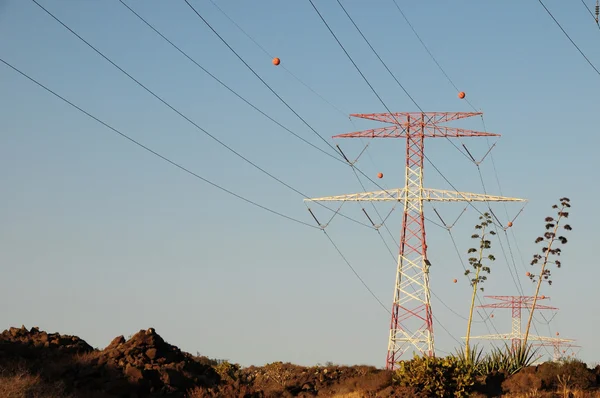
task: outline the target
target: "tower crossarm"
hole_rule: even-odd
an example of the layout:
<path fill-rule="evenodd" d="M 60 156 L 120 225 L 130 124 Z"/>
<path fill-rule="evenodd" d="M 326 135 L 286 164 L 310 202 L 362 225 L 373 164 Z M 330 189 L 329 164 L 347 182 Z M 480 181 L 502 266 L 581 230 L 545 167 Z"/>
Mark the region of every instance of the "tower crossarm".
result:
<path fill-rule="evenodd" d="M 385 113 L 363 114 L 351 114 L 352 117 L 367 119 L 396 124 L 404 122 L 405 123 L 409 120 L 420 120 L 424 117 L 427 121 L 427 124 L 435 124 L 482 115 L 482 112 L 402 112 L 396 113 Z"/>
<path fill-rule="evenodd" d="M 517 335 L 510 333 L 505 333 L 503 334 L 494 334 L 478 336 L 471 336 L 470 339 L 489 340 L 501 340 L 524 339 L 524 334 Z M 549 342 L 553 342 L 570 343 L 576 340 L 570 339 L 561 339 L 550 337 L 545 336 L 529 335 L 528 340 L 534 341 Z M 461 337 L 464 339 L 467 337 Z"/>
<path fill-rule="evenodd" d="M 406 188 L 396 189 L 348 194 L 316 198 L 305 199 L 305 201 L 335 201 L 339 202 L 356 201 L 395 201 L 400 202 L 406 200 L 412 201 L 415 200 L 449 202 L 486 202 L 490 201 L 499 202 L 526 202 L 526 199 L 515 198 L 474 193 L 422 188 L 420 197 L 406 197 Z"/>
<path fill-rule="evenodd" d="M 412 128 L 420 130 L 421 126 L 414 123 L 395 125 L 355 132 L 341 134 L 333 136 L 333 138 L 406 138 Z M 432 125 L 423 125 L 422 133 L 425 138 L 454 137 L 479 137 L 500 136 L 500 134 L 481 132 L 470 130 L 444 126 Z"/>
<path fill-rule="evenodd" d="M 498 303 L 488 304 L 477 306 L 477 308 L 518 308 L 531 309 L 533 303 L 529 302 L 518 302 L 516 303 Z M 536 304 L 535 310 L 547 309 L 548 310 L 558 310 L 558 308 L 544 305 Z"/>
<path fill-rule="evenodd" d="M 531 309 L 535 298 L 534 296 L 490 296 L 486 295 L 485 298 L 490 299 L 498 300 L 500 302 L 476 306 L 479 308 L 509 308 L 516 309 L 520 308 Z M 539 304 L 536 304 L 536 310 L 558 310 L 558 308 Z M 538 301 L 542 300 L 546 300 L 550 298 L 546 296 L 538 297 Z"/>

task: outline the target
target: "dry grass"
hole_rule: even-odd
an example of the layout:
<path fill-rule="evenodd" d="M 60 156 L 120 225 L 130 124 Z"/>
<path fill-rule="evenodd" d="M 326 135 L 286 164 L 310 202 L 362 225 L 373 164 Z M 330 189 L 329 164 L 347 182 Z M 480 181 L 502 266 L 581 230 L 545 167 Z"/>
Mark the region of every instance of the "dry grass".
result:
<path fill-rule="evenodd" d="M 559 390 L 555 392 L 542 392 L 535 389 L 533 389 L 529 392 L 525 393 L 509 394 L 503 395 L 503 397 L 512 398 L 600 398 L 600 391 L 587 391 L 583 390 L 571 389 Z"/>
<path fill-rule="evenodd" d="M 5 398 L 67 398 L 71 396 L 66 394 L 62 383 L 48 383 L 43 381 L 39 375 L 34 375 L 22 371 L 11 374 L 7 372 L 0 373 L 0 397 Z"/>

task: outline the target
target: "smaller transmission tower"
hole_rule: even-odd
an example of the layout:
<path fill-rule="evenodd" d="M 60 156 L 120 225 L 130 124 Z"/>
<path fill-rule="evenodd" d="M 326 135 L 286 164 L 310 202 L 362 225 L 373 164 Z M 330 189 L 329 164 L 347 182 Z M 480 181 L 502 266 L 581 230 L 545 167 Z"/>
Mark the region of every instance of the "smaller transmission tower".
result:
<path fill-rule="evenodd" d="M 580 347 L 579 345 L 571 344 L 570 341 L 575 341 L 573 340 L 557 338 L 550 338 L 549 340 L 538 343 L 532 345 L 536 346 L 540 346 L 553 347 L 553 361 L 557 361 L 561 359 L 566 357 L 566 349 L 571 349 L 573 352 L 572 348 Z"/>
<path fill-rule="evenodd" d="M 522 309 L 531 309 L 533 305 L 534 296 L 485 296 L 485 298 L 497 300 L 500 302 L 478 306 L 481 308 L 510 308 L 512 311 L 512 322 L 511 333 L 486 335 L 480 336 L 472 336 L 471 339 L 490 340 L 511 340 L 513 350 L 519 346 L 524 339 L 521 326 L 521 317 Z M 575 340 L 565 339 L 560 339 L 542 336 L 532 335 L 530 333 L 529 340 L 534 341 L 539 341 L 543 343 L 558 342 L 563 343 L 569 343 Z M 558 308 L 537 304 L 534 310 L 558 310 Z M 545 296 L 538 296 L 537 300 L 544 300 L 550 298 Z"/>

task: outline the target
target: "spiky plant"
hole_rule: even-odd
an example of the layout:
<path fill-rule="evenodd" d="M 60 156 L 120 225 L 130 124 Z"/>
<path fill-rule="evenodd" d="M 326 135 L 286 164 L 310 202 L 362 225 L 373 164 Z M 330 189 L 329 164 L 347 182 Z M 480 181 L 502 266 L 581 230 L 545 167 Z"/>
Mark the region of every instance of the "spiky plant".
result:
<path fill-rule="evenodd" d="M 474 307 L 478 286 L 481 291 L 485 291 L 483 287 L 479 287 L 488 277 L 480 274 L 483 272 L 489 274 L 491 271 L 490 267 L 484 264 L 484 260 L 491 262 L 496 258 L 491 254 L 486 255 L 485 251 L 491 249 L 491 242 L 488 238 L 488 235 L 496 235 L 494 231 L 488 229 L 489 225 L 493 223 L 490 213 L 485 213 L 479 217 L 480 223 L 475 226 L 475 229 L 482 232 L 473 234 L 472 239 L 478 240 L 478 248 L 469 248 L 468 254 L 477 253 L 477 257 L 470 257 L 469 262 L 473 270 L 466 270 L 464 275 L 469 275 L 474 271 L 474 277 L 469 281 L 472 288 L 472 294 L 468 321 L 465 348 L 465 359 L 469 363 L 471 350 L 469 349 L 470 336 Z"/>
<path fill-rule="evenodd" d="M 559 233 L 560 222 L 569 217 L 568 209 L 571 207 L 569 198 L 564 197 L 559 200 L 560 205 L 555 204 L 551 207 L 556 210 L 556 218 L 549 216 L 545 218 L 545 228 L 546 232 L 535 240 L 535 243 L 543 243 L 541 250 L 541 254 L 534 254 L 531 263 L 532 267 L 541 263 L 541 269 L 538 276 L 528 271 L 527 275 L 533 282 L 537 284 L 532 306 L 528 320 L 523 344 L 526 345 L 535 308 L 540 288 L 542 282 L 545 281 L 550 285 L 552 284 L 551 275 L 551 270 L 546 268 L 548 264 L 554 264 L 557 268 L 561 268 L 561 262 L 557 259 L 561 254 L 561 248 L 555 245 L 566 245 L 567 239 Z M 565 224 L 561 228 L 566 231 L 573 230 L 569 224 Z"/>

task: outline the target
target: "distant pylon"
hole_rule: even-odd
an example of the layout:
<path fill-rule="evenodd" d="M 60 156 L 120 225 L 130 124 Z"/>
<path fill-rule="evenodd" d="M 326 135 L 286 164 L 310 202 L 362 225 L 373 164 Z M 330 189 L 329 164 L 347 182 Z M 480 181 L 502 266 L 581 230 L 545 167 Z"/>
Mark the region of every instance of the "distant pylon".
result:
<path fill-rule="evenodd" d="M 569 356 L 563 355 L 567 353 L 565 349 L 570 349 L 581 346 L 573 344 L 565 341 L 565 339 L 557 338 L 551 338 L 548 340 L 540 343 L 532 344 L 534 346 L 549 346 L 553 347 L 553 362 Z M 537 310 L 537 304 L 536 307 Z"/>
<path fill-rule="evenodd" d="M 512 311 L 512 322 L 511 333 L 499 334 L 494 334 L 479 336 L 471 336 L 470 339 L 491 340 L 511 340 L 513 350 L 519 347 L 524 338 L 521 327 L 521 315 L 522 309 L 532 309 L 534 296 L 485 296 L 485 298 L 498 300 L 498 303 L 487 304 L 478 306 L 480 308 L 510 308 Z M 528 340 L 535 341 L 539 341 L 543 343 L 555 343 L 567 344 L 574 341 L 570 339 L 562 339 L 543 336 L 531 335 Z M 535 310 L 557 310 L 559 308 L 536 304 Z M 537 301 L 541 300 L 550 299 L 547 296 L 538 296 Z M 549 345 L 547 344 L 535 344 L 538 345 Z"/>
<path fill-rule="evenodd" d="M 433 112 L 423 113 L 351 114 L 351 116 L 393 124 L 390 126 L 338 135 L 332 138 L 406 138 L 405 188 L 308 199 L 310 201 L 390 201 L 403 202 L 404 206 L 400 244 L 392 308 L 386 365 L 386 369 L 394 369 L 396 362 L 411 344 L 421 354 L 434 355 L 434 339 L 429 284 L 429 271 L 430 263 L 427 258 L 427 248 L 424 224 L 423 203 L 431 201 L 456 202 L 460 201 L 475 202 L 504 201 L 521 202 L 526 200 L 521 199 L 479 194 L 423 188 L 424 138 L 445 137 L 449 138 L 487 136 L 499 136 L 499 134 L 473 131 L 440 125 L 445 122 L 481 115 L 481 112 L 473 113 L 460 112 L 454 113 Z"/>

